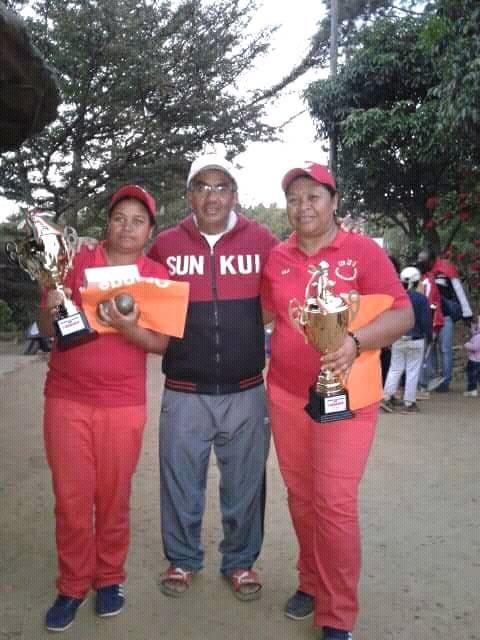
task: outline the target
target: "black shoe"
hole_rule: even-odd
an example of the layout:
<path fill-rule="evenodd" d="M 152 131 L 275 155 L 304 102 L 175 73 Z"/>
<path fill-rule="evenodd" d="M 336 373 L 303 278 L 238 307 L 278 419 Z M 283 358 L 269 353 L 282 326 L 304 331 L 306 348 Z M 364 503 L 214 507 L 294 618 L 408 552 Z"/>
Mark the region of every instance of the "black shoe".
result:
<path fill-rule="evenodd" d="M 392 413 L 396 411 L 398 409 L 403 406 L 403 403 L 393 396 L 390 399 L 381 401 L 380 406 L 380 408 L 384 411 L 388 413 Z"/>
<path fill-rule="evenodd" d="M 312 615 L 314 611 L 314 598 L 310 595 L 299 590 L 297 590 L 295 594 L 289 598 L 284 608 L 284 613 L 286 617 L 296 620 L 302 620 Z"/>
<path fill-rule="evenodd" d="M 47 612 L 45 622 L 47 630 L 54 632 L 60 632 L 66 630 L 73 622 L 78 609 L 84 604 L 86 598 L 80 599 L 59 594 L 53 605 Z"/>
<path fill-rule="evenodd" d="M 418 413 L 419 409 L 416 403 L 410 403 L 409 405 L 405 404 L 401 411 L 402 414 Z"/>
<path fill-rule="evenodd" d="M 444 383 L 443 383 L 433 390 L 437 393 L 445 393 L 449 391 L 449 385 Z"/>
<path fill-rule="evenodd" d="M 393 413 L 394 409 L 394 408 L 390 400 L 384 400 L 380 402 L 380 407 L 384 412 L 389 413 Z"/>
<path fill-rule="evenodd" d="M 110 617 L 119 614 L 123 608 L 125 599 L 123 586 L 122 583 L 99 588 L 96 595 L 95 608 L 96 615 L 103 617 Z"/>

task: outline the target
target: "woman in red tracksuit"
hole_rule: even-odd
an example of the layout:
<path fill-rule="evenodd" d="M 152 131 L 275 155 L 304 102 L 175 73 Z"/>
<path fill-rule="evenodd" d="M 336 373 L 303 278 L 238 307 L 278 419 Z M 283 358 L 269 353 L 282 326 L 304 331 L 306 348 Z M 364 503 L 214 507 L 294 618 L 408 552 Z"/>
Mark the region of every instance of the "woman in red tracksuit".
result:
<path fill-rule="evenodd" d="M 117 331 L 100 335 L 92 341 L 61 351 L 53 344 L 45 386 L 44 435 L 47 458 L 51 469 L 55 499 L 56 537 L 59 571 L 57 582 L 58 596 L 46 616 L 47 630 L 62 631 L 69 627 L 91 588 L 96 590 L 95 608 L 97 615 L 104 617 L 119 614 L 124 604 L 123 584 L 125 577 L 124 565 L 129 544 L 129 503 L 132 477 L 139 457 L 146 414 L 146 352 L 163 353 L 168 343 L 167 337 L 137 325 L 139 313 L 137 307 L 125 317 L 109 302 L 105 310 L 109 323 Z M 105 241 L 92 249 L 82 246 L 64 283 L 77 306 L 81 305 L 80 289 L 86 268 L 136 264 L 141 275 L 167 279 L 166 269 L 144 256 L 143 251 L 152 231 L 155 217 L 155 202 L 151 195 L 136 185 L 128 185 L 115 192 L 110 203 Z M 42 335 L 53 335 L 52 321 L 61 298 L 56 290 L 49 290 L 43 297 L 38 322 Z"/>
<path fill-rule="evenodd" d="M 299 546 L 298 572 L 299 590 L 286 602 L 285 613 L 289 618 L 300 619 L 312 614 L 324 640 L 351 640 L 358 609 L 357 589 L 360 572 L 360 538 L 357 509 L 358 490 L 373 439 L 382 391 L 378 350 L 404 334 L 413 324 L 411 305 L 392 265 L 384 251 L 370 238 L 341 230 L 335 220 L 338 197 L 335 181 L 326 167 L 309 162 L 304 168 L 295 168 L 288 172 L 281 183 L 286 195 L 288 219 L 295 232 L 272 250 L 263 275 L 262 300 L 266 321 L 275 320 L 268 377 L 268 395 L 271 426 L 281 472 L 288 491 L 288 503 Z M 340 347 L 329 354 L 318 354 L 291 325 L 288 312 L 289 301 L 295 298 L 303 303 L 311 267 L 321 263 L 328 264 L 328 287 L 337 296 L 355 290 L 360 294 L 360 310 L 353 333 L 346 334 Z M 313 421 L 304 409 L 309 397 L 309 389 L 322 366 L 343 377 L 350 372 L 347 384 L 354 417 L 323 423 Z"/>

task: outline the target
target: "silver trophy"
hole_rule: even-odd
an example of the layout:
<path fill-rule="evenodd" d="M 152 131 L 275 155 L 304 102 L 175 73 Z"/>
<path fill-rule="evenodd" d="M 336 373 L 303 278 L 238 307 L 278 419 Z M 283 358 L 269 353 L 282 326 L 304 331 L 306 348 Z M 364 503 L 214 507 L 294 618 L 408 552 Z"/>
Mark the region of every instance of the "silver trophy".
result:
<path fill-rule="evenodd" d="M 36 210 L 25 213 L 25 218 L 19 228 L 26 232 L 26 237 L 17 244 L 13 242 L 7 242 L 5 248 L 8 258 L 29 274 L 32 279 L 38 281 L 44 288 L 57 290 L 62 295 L 62 301 L 58 306 L 56 312 L 57 316 L 54 322 L 54 328 L 57 339 L 57 346 L 61 349 L 77 344 L 95 336 L 96 332 L 92 330 L 84 314 L 65 293 L 63 282 L 66 275 L 71 268 L 78 241 L 77 232 L 71 227 L 62 228 L 49 221 L 47 214 Z"/>
<path fill-rule="evenodd" d="M 333 294 L 329 288 L 333 284 L 328 277 L 329 264 L 323 260 L 318 266 L 310 267 L 309 271 L 312 275 L 306 287 L 304 304 L 300 304 L 296 299 L 290 300 L 288 309 L 289 317 L 294 327 L 304 336 L 306 341 L 319 352 L 324 354 L 335 351 L 342 345 L 348 330 L 349 324 L 358 313 L 360 299 L 358 293 L 353 291 L 343 297 Z M 329 422 L 353 417 L 349 407 L 348 393 L 344 386 L 346 380 L 333 374 L 328 370 L 318 372 L 316 383 L 309 389 L 309 402 L 304 409 L 315 422 Z"/>

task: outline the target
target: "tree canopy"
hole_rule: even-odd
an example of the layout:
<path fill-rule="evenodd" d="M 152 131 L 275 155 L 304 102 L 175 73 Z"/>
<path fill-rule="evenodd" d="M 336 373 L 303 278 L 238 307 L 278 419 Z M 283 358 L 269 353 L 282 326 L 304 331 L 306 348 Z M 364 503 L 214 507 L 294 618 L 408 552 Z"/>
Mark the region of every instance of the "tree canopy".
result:
<path fill-rule="evenodd" d="M 394 226 L 402 229 L 413 249 L 428 239 L 453 257 L 461 253 L 470 267 L 475 268 L 480 210 L 475 184 L 480 159 L 478 146 L 479 124 L 480 48 L 479 10 L 477 2 L 440 0 L 429 3 L 422 14 L 387 15 L 362 26 L 351 40 L 348 58 L 344 57 L 337 77 L 312 83 L 305 94 L 321 138 L 336 130 L 338 142 L 338 159 L 337 176 L 349 210 L 383 226 Z M 463 250 L 455 252 L 455 244 Z"/>
<path fill-rule="evenodd" d="M 255 220 L 261 224 L 269 228 L 278 239 L 286 239 L 292 231 L 286 213 L 285 208 L 278 206 L 274 203 L 267 205 L 262 204 L 246 207 L 242 210 L 247 216 Z"/>
<path fill-rule="evenodd" d="M 271 28 L 246 37 L 245 32 L 255 6 L 254 0 L 219 0 L 212 4 L 197 0 L 184 0 L 173 7 L 170 1 L 125 0 L 118 3 L 107 0 L 37 0 L 34 5 L 35 16 L 28 21 L 36 44 L 56 73 L 63 99 L 58 119 L 46 130 L 14 152 L 0 157 L 0 194 L 10 199 L 36 205 L 75 224 L 95 216 L 113 190 L 121 183 L 135 182 L 147 187 L 165 206 L 176 200 L 181 190 L 190 156 L 210 143 L 222 143 L 230 155 L 243 151 L 247 140 L 267 138 L 273 133 L 263 121 L 263 103 L 260 89 L 243 95 L 238 91 L 237 80 L 267 50 Z"/>
<path fill-rule="evenodd" d="M 439 99 L 439 111 L 444 129 L 454 129 L 459 139 L 471 146 L 471 141 L 478 138 L 480 131 L 480 5 L 477 0 L 440 0 L 435 15 L 429 20 L 425 32 L 425 38 L 433 50 L 440 79 L 438 85 L 432 88 L 432 94 Z"/>

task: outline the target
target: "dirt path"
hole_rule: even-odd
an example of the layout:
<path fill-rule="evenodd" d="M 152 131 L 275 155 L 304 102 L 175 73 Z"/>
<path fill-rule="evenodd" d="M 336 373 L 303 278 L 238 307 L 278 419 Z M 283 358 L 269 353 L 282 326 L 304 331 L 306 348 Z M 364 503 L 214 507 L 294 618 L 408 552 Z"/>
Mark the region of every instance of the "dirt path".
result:
<path fill-rule="evenodd" d="M 480 464 L 480 399 L 463 398 L 459 389 L 422 403 L 420 416 L 382 415 L 368 470 L 362 486 L 361 508 L 364 546 L 361 591 L 361 611 L 354 640 L 480 640 Z M 162 554 L 158 522 L 157 420 L 161 385 L 158 357 L 150 361 L 149 394 L 149 420 L 132 499 L 132 539 L 128 565 L 127 602 L 124 612 L 116 618 L 98 621 L 93 614 L 91 601 L 79 613 L 74 625 L 64 634 L 64 638 L 111 640 L 195 639 L 200 640 L 315 640 L 318 636 L 308 621 L 295 623 L 284 618 L 281 606 L 296 587 L 295 570 L 296 547 L 274 454 L 270 456 L 268 472 L 268 504 L 265 541 L 258 567 L 264 582 L 263 598 L 251 604 L 236 601 L 219 575 L 217 546 L 221 538 L 216 495 L 217 471 L 213 464 L 210 469 L 208 503 L 204 526 L 206 567 L 183 599 L 165 599 L 156 586 L 157 573 L 167 565 Z M 54 596 L 55 559 L 50 478 L 44 457 L 41 433 L 42 387 L 46 364 L 43 356 L 10 356 L 0 356 L 0 396 L 2 427 L 0 431 L 0 640 L 35 640 L 49 636 L 43 628 L 43 615 Z"/>

